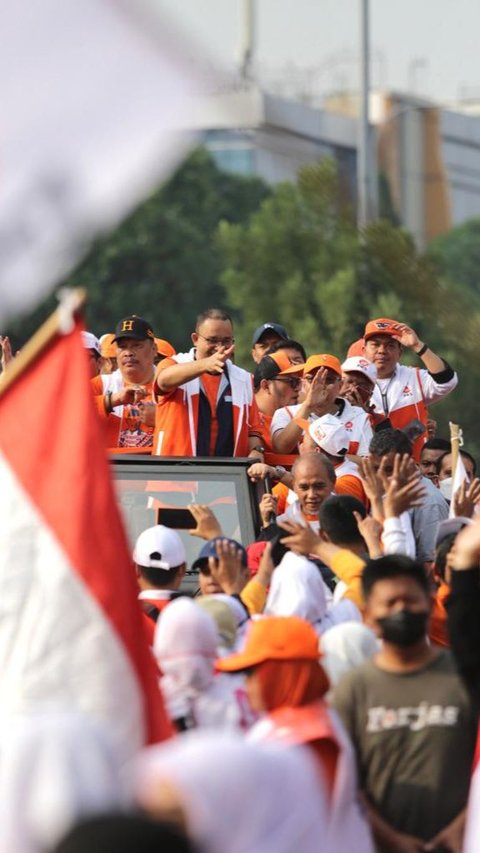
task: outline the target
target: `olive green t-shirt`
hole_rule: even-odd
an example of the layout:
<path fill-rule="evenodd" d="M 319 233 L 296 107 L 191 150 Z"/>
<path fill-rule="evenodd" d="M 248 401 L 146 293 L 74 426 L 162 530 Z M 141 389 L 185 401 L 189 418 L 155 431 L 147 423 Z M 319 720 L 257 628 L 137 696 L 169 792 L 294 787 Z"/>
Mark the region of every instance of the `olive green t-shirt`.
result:
<path fill-rule="evenodd" d="M 349 733 L 356 751 L 360 784 L 382 817 L 395 829 L 428 841 L 453 819 L 466 806 L 477 728 L 477 715 L 455 667 L 451 652 L 441 650 L 435 659 L 418 671 L 406 673 L 391 673 L 380 669 L 372 660 L 346 674 L 335 688 L 333 703 Z"/>

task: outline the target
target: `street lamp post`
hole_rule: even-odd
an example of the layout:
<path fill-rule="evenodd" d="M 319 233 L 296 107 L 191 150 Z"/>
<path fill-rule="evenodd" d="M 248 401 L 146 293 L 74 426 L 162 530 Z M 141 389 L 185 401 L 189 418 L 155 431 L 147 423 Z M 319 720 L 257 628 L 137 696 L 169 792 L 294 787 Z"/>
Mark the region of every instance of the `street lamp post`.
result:
<path fill-rule="evenodd" d="M 358 228 L 361 229 L 366 226 L 373 216 L 372 167 L 372 156 L 370 140 L 369 101 L 370 82 L 369 77 L 369 60 L 370 56 L 369 41 L 369 0 L 360 0 L 360 111 L 358 129 L 357 154 L 357 218 Z"/>

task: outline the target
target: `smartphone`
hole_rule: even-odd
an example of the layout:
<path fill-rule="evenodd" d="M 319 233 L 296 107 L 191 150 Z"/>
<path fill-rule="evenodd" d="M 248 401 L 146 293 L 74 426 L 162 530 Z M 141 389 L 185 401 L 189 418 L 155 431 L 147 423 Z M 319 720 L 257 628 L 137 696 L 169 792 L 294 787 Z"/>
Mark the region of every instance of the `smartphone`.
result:
<path fill-rule="evenodd" d="M 186 529 L 192 529 L 196 528 L 197 524 L 190 510 L 182 508 L 159 508 L 157 511 L 157 523 L 173 529 L 177 529 L 181 530 Z"/>
<path fill-rule="evenodd" d="M 413 420 L 403 427 L 402 430 L 407 436 L 412 443 L 426 432 L 426 426 L 421 422 L 417 419 L 413 419 Z"/>

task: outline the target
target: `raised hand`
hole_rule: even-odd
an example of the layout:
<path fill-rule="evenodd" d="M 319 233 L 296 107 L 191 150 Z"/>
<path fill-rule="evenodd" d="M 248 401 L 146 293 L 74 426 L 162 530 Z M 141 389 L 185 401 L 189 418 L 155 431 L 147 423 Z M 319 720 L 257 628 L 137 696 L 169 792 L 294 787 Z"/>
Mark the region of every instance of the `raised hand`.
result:
<path fill-rule="evenodd" d="M 206 540 L 210 540 L 222 536 L 222 530 L 216 517 L 210 508 L 205 505 L 191 504 L 186 507 L 193 516 L 196 522 L 196 527 L 188 531 L 189 534 Z"/>
<path fill-rule="evenodd" d="M 329 385 L 327 385 L 328 371 L 324 368 L 320 368 L 317 372 L 308 386 L 307 392 L 305 396 L 304 405 L 320 416 L 327 413 L 332 403 L 331 398 L 331 390 Z"/>
<path fill-rule="evenodd" d="M 220 540 L 216 546 L 217 558 L 209 558 L 209 567 L 212 577 L 222 588 L 226 594 L 231 595 L 238 594 L 242 589 L 244 585 L 243 578 L 243 568 L 241 556 L 242 553 L 235 543 L 227 540 Z"/>
<path fill-rule="evenodd" d="M 455 517 L 462 516 L 472 518 L 475 506 L 480 500 L 480 479 L 476 478 L 470 483 L 464 481 L 459 489 L 454 493 L 453 500 L 454 513 Z"/>
<path fill-rule="evenodd" d="M 272 518 L 271 517 L 273 513 L 276 517 L 278 500 L 276 496 L 268 492 L 263 495 L 259 505 L 259 508 L 262 521 L 262 526 L 265 527 L 271 523 Z"/>
<path fill-rule="evenodd" d="M 202 360 L 205 372 L 215 374 L 221 374 L 224 370 L 226 361 L 230 358 L 234 351 L 234 344 L 228 347 L 221 346 L 211 355 L 203 359 Z"/>
<path fill-rule="evenodd" d="M 382 524 L 377 520 L 371 516 L 362 517 L 360 513 L 354 511 L 354 516 L 356 520 L 358 529 L 365 542 L 370 558 L 376 558 L 382 556 L 383 552 L 381 541 L 381 537 L 383 529 Z"/>
<path fill-rule="evenodd" d="M 290 521 L 286 521 L 279 524 L 286 532 L 286 536 L 280 541 L 288 548 L 298 554 L 306 555 L 314 553 L 314 549 L 321 541 L 320 537 L 308 526 L 304 527 L 301 525 Z"/>
<path fill-rule="evenodd" d="M 412 474 L 408 480 L 402 485 L 400 481 L 392 477 L 389 482 L 384 497 L 383 502 L 385 518 L 397 518 L 409 509 L 413 507 L 422 505 L 426 494 L 426 489 L 417 473 Z"/>
<path fill-rule="evenodd" d="M 415 331 L 410 327 L 405 324 L 398 324 L 397 329 L 399 333 L 398 339 L 400 344 L 405 347 L 412 348 L 417 348 L 421 345 L 421 341 Z"/>

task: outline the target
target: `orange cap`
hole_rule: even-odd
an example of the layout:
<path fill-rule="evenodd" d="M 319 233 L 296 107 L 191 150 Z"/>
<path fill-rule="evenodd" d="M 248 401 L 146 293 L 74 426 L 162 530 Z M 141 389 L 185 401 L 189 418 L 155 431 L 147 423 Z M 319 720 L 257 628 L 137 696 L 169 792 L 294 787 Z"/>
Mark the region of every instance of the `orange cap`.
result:
<path fill-rule="evenodd" d="M 280 369 L 279 375 L 294 374 L 302 374 L 306 364 L 303 363 L 292 365 L 285 351 L 280 350 L 272 354 L 268 354 L 271 359 L 275 362 Z"/>
<path fill-rule="evenodd" d="M 366 325 L 364 335 L 364 339 L 365 341 L 372 337 L 379 335 L 386 335 L 396 337 L 401 337 L 400 325 L 397 321 L 386 318 L 379 318 L 369 321 Z"/>
<path fill-rule="evenodd" d="M 118 355 L 116 346 L 112 343 L 115 336 L 114 333 L 107 333 L 102 335 L 100 339 L 100 346 L 101 356 L 105 358 L 114 358 Z"/>
<path fill-rule="evenodd" d="M 348 350 L 347 354 L 347 358 L 364 356 L 364 339 L 360 338 L 351 344 Z"/>
<path fill-rule="evenodd" d="M 313 355 L 308 358 L 304 370 L 304 374 L 308 374 L 313 371 L 321 367 L 327 368 L 333 371 L 342 377 L 342 371 L 340 361 L 335 356 L 328 354 L 316 354 L 318 355 Z"/>
<path fill-rule="evenodd" d="M 172 345 L 167 341 L 163 339 L 155 338 L 155 342 L 157 349 L 158 354 L 166 357 L 170 357 L 176 354 L 176 351 Z"/>
<path fill-rule="evenodd" d="M 232 672 L 244 670 L 268 660 L 318 660 L 320 656 L 318 637 L 312 625 L 299 617 L 267 616 L 251 622 L 247 635 L 244 649 L 239 653 L 216 661 L 216 669 L 220 671 Z"/>

